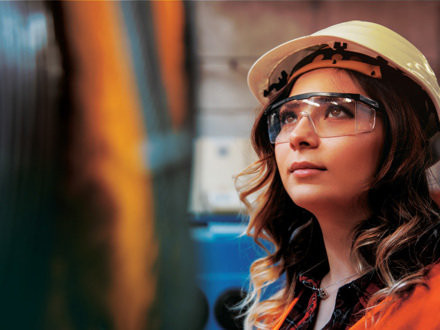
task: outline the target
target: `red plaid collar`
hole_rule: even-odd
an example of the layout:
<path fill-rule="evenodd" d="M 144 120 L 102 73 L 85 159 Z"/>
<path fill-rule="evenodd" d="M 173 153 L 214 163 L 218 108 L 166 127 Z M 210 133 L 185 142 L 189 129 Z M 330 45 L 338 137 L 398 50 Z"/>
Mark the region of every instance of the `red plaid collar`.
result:
<path fill-rule="evenodd" d="M 349 328 L 361 318 L 364 314 L 370 297 L 383 287 L 375 272 L 371 272 L 339 288 L 334 311 L 329 322 L 323 329 L 328 330 L 342 329 L 344 330 Z M 320 281 L 317 276 L 324 277 L 322 271 L 326 271 L 326 265 L 312 272 L 300 275 L 297 282 L 295 291 L 300 295 L 299 299 L 286 318 L 279 330 L 301 329 L 302 330 L 313 329 L 317 313 L 319 298 L 316 291 L 309 287 L 319 287 Z"/>

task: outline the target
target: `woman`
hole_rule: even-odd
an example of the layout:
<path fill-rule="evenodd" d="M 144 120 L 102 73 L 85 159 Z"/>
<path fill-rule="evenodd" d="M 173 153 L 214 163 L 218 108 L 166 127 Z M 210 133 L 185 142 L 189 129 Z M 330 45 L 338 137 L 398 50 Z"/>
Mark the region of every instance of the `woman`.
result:
<path fill-rule="evenodd" d="M 309 36 L 290 41 L 263 55 L 250 70 L 248 78 L 249 86 L 264 108 L 256 120 L 252 132 L 252 143 L 260 159 L 240 175 L 252 177 L 240 194 L 251 214 L 247 232 L 258 242 L 265 239 L 274 245 L 267 256 L 254 262 L 251 268 L 251 291 L 243 305 L 249 306 L 246 313 L 246 329 L 363 329 L 372 327 L 386 329 L 432 329 L 440 326 L 440 316 L 432 317 L 434 309 L 440 311 L 436 292 L 440 292 L 440 269 L 436 264 L 440 256 L 439 237 L 440 211 L 430 195 L 427 174 L 429 167 L 438 160 L 434 152 L 439 129 L 440 89 L 434 74 L 422 54 L 410 43 L 389 29 L 373 23 L 353 21 L 336 25 Z M 271 297 L 266 298 L 265 289 L 275 282 L 282 285 Z M 249 197 L 258 196 L 252 204 Z"/>

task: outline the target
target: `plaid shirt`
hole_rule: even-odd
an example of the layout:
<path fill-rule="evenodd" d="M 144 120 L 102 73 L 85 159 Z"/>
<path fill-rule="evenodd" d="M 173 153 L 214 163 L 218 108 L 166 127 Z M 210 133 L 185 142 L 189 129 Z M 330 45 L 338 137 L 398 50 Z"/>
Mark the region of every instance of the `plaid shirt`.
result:
<path fill-rule="evenodd" d="M 364 315 L 369 298 L 383 286 L 373 271 L 339 288 L 334 310 L 330 320 L 322 329 L 343 330 L 348 329 Z M 299 329 L 304 330 L 313 329 L 317 314 L 318 308 L 318 296 L 317 291 L 310 288 L 311 287 L 319 288 L 320 281 L 315 280 L 316 277 L 309 273 L 305 275 L 301 275 L 298 280 L 295 291 L 299 293 L 299 300 L 294 306 L 281 326 L 279 330 L 294 330 Z M 306 282 L 307 286 L 302 283 Z M 323 273 L 321 273 L 320 279 Z"/>

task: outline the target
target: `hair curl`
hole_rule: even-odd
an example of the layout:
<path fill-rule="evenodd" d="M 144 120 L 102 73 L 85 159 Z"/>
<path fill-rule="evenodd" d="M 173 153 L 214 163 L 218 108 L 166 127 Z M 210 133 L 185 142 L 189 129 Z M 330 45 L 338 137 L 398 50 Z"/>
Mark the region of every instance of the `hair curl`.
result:
<path fill-rule="evenodd" d="M 436 262 L 440 255 L 438 240 L 440 221 L 438 206 L 430 196 L 426 171 L 432 162 L 428 136 L 426 132 L 428 108 L 434 105 L 419 86 L 396 70 L 386 66 L 382 66 L 382 79 L 374 79 L 352 71 L 346 70 L 354 82 L 365 90 L 368 96 L 380 102 L 383 106 L 386 128 L 386 134 L 381 163 L 376 174 L 371 180 L 367 195 L 371 216 L 363 221 L 355 228 L 352 245 L 352 255 L 357 264 L 358 271 L 364 273 L 374 269 L 385 287 L 370 298 L 369 309 L 385 300 L 394 301 L 409 295 L 418 284 L 423 284 L 428 267 Z M 243 171 L 238 177 L 252 178 L 240 187 L 240 198 L 248 208 L 250 216 L 247 232 L 262 247 L 262 239 L 270 242 L 273 247 L 264 258 L 256 260 L 251 267 L 251 291 L 241 306 L 247 306 L 245 328 L 270 329 L 293 299 L 295 284 L 300 272 L 310 268 L 326 256 L 323 240 L 319 225 L 311 213 L 294 204 L 284 189 L 276 164 L 273 145 L 269 142 L 264 111 L 260 111 L 252 128 L 251 141 L 259 160 Z M 281 278 L 284 286 L 268 299 L 262 299 L 266 288 Z M 271 98 L 269 104 L 288 96 L 294 80 Z M 255 201 L 250 203 L 250 196 L 259 193 Z"/>

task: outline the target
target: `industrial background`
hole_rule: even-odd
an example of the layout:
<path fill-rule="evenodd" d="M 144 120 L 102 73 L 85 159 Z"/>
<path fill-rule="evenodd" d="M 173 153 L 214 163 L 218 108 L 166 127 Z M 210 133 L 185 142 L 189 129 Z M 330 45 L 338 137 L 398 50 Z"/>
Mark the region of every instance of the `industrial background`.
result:
<path fill-rule="evenodd" d="M 0 236 L 0 329 L 105 329 L 136 330 L 145 329 L 232 330 L 243 328 L 230 309 L 246 291 L 249 265 L 263 253 L 244 233 L 246 221 L 234 187 L 234 176 L 256 159 L 249 145 L 249 136 L 258 105 L 247 88 L 246 75 L 251 65 L 260 55 L 281 43 L 343 21 L 365 20 L 383 24 L 410 40 L 425 54 L 436 73 L 440 75 L 440 1 L 179 1 L 100 1 L 80 2 L 0 1 L 0 101 Z"/>

